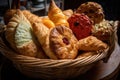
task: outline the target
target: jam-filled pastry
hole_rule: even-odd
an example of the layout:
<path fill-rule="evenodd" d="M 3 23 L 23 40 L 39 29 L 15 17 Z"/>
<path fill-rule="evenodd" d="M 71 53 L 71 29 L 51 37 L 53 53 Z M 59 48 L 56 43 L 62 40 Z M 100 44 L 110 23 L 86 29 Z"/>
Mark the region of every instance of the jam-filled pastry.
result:
<path fill-rule="evenodd" d="M 42 55 L 44 55 L 41 50 L 40 52 L 39 49 L 37 45 L 35 44 L 36 42 L 34 40 L 34 36 L 33 36 L 31 24 L 29 22 L 20 10 L 17 10 L 17 13 L 12 17 L 14 18 L 11 18 L 9 23 L 8 23 L 5 35 L 7 40 L 10 44 L 12 48 L 18 52 L 18 53 L 23 55 L 28 56 L 34 57 L 39 53 Z"/>
<path fill-rule="evenodd" d="M 106 43 L 105 43 L 93 36 L 89 36 L 85 38 L 78 41 L 77 45 L 79 50 L 88 51 L 96 51 L 106 49 L 108 47 Z"/>
<path fill-rule="evenodd" d="M 42 23 L 33 23 L 33 31 L 35 34 L 35 35 L 37 38 L 42 47 L 46 54 L 50 59 L 57 59 L 57 57 L 51 50 L 49 44 L 49 35 L 50 29 L 47 27 Z"/>
<path fill-rule="evenodd" d="M 78 13 L 83 13 L 87 15 L 93 22 L 94 24 L 97 23 L 101 22 L 104 18 L 104 16 L 103 9 L 101 5 L 95 2 L 87 2 L 82 4 L 81 4 L 76 11 Z"/>
<path fill-rule="evenodd" d="M 92 26 L 93 26 L 91 21 L 88 16 L 87 16 L 83 14 L 75 13 L 77 14 L 73 14 L 68 20 L 70 28 L 73 32 L 77 39 L 79 40 L 86 37 L 91 35 L 92 30 Z"/>
<path fill-rule="evenodd" d="M 57 26 L 51 30 L 50 35 L 50 47 L 55 54 L 56 54 L 59 59 L 73 59 L 77 56 L 78 50 L 76 46 L 77 41 L 78 41 L 72 32 L 73 31 L 69 28 L 64 26 Z"/>
<path fill-rule="evenodd" d="M 48 13 L 48 16 L 50 19 L 51 20 L 54 22 L 55 26 L 58 26 L 63 25 L 69 27 L 69 24 L 68 24 L 66 16 L 65 16 L 60 8 L 55 4 L 54 0 L 51 0 Z"/>

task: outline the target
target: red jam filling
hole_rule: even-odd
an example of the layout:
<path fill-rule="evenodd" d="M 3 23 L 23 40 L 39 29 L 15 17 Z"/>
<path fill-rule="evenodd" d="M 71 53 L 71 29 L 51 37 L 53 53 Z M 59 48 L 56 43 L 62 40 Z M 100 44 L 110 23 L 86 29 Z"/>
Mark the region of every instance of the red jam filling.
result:
<path fill-rule="evenodd" d="M 67 46 L 69 44 L 69 40 L 68 39 L 64 37 L 62 40 L 63 40 L 63 44 L 64 42 Z"/>

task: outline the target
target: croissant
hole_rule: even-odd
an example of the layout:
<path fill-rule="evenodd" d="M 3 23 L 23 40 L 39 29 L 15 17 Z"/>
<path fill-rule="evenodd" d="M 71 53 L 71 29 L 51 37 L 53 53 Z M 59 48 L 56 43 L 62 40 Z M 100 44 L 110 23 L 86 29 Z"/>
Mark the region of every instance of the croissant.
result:
<path fill-rule="evenodd" d="M 49 35 L 50 29 L 46 27 L 43 23 L 33 23 L 33 31 L 38 40 L 46 54 L 49 58 L 53 59 L 57 59 L 57 57 L 52 51 L 50 48 L 49 41 Z"/>
<path fill-rule="evenodd" d="M 85 38 L 78 41 L 77 45 L 79 50 L 90 51 L 95 51 L 105 49 L 108 47 L 106 43 L 105 43 L 93 36 L 89 36 Z"/>
<path fill-rule="evenodd" d="M 61 26 L 65 26 L 69 27 L 69 25 L 67 21 L 67 17 L 63 14 L 62 10 L 55 4 L 54 0 L 51 0 L 48 13 L 48 17 L 54 22 L 55 26 L 59 26 L 57 25 Z"/>

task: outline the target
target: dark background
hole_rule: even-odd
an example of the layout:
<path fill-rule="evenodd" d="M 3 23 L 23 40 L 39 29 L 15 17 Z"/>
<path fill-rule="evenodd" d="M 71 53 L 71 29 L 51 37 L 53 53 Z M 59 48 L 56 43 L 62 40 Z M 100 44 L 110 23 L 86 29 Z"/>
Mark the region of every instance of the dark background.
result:
<path fill-rule="evenodd" d="M 106 19 L 111 20 L 120 20 L 120 5 L 119 0 L 65 0 L 65 8 L 63 9 L 70 9 L 68 8 L 75 10 L 73 9 L 77 9 L 79 5 L 85 2 L 90 1 L 94 1 L 102 5 L 104 11 L 105 17 Z"/>
<path fill-rule="evenodd" d="M 120 20 L 120 8 L 119 4 L 120 6 L 119 0 L 64 0 L 64 9 L 74 9 L 72 10 L 79 8 L 77 7 L 81 5 L 79 4 L 81 4 L 88 1 L 94 1 L 102 5 L 104 11 L 105 17 L 106 19 L 111 20 Z M 2 16 L 8 8 L 8 4 L 7 1 L 9 0 L 0 0 L 0 16 Z M 48 1 L 49 3 L 49 0 Z"/>

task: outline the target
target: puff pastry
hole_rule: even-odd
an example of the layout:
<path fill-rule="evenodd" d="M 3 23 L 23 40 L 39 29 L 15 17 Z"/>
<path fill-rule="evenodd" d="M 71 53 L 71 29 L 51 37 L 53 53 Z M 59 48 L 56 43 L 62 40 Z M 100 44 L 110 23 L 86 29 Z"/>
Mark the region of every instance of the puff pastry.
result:
<path fill-rule="evenodd" d="M 57 57 L 51 50 L 49 44 L 49 34 L 50 30 L 42 23 L 33 23 L 33 30 L 38 40 L 46 54 L 49 58 L 53 59 L 57 59 Z"/>
<path fill-rule="evenodd" d="M 54 0 L 51 0 L 48 13 L 48 16 L 50 19 L 51 20 L 54 22 L 55 26 L 58 26 L 63 25 L 69 27 L 69 23 L 67 22 L 67 18 L 66 17 L 63 13 L 61 9 L 55 4 Z"/>
<path fill-rule="evenodd" d="M 30 22 L 32 24 L 35 22 L 41 22 L 42 21 L 41 17 L 37 16 L 38 15 L 33 14 L 29 11 L 28 10 L 24 10 L 22 11 L 25 16 Z"/>
<path fill-rule="evenodd" d="M 16 12 L 18 10 L 14 9 L 10 9 L 6 11 L 4 17 L 4 23 L 7 25 L 9 21 L 13 16 Z"/>
<path fill-rule="evenodd" d="M 67 18 L 67 19 L 72 16 L 73 12 L 73 10 L 71 9 L 66 9 L 68 10 L 64 10 L 63 13 Z"/>
<path fill-rule="evenodd" d="M 55 27 L 55 24 L 47 17 L 43 17 L 42 19 L 42 23 L 47 27 L 50 29 L 51 28 Z"/>
<path fill-rule="evenodd" d="M 76 46 L 77 41 L 78 41 L 72 32 L 73 31 L 69 28 L 64 26 L 58 26 L 54 28 L 53 28 L 50 33 L 50 47 L 55 54 L 56 54 L 59 59 L 72 59 L 76 58 L 78 51 L 77 47 Z"/>
<path fill-rule="evenodd" d="M 93 36 L 89 36 L 85 38 L 78 41 L 77 45 L 79 50 L 90 51 L 95 51 L 105 49 L 108 47 L 106 43 L 105 43 Z"/>
<path fill-rule="evenodd" d="M 34 57 L 39 53 L 42 55 L 45 55 L 40 51 L 39 50 L 39 49 L 37 45 L 35 44 L 36 42 L 35 43 L 34 38 L 31 25 L 27 19 L 26 18 L 21 11 L 22 10 L 17 10 L 17 12 L 10 21 L 7 26 L 6 35 L 5 33 L 7 41 L 9 42 L 14 49 L 15 50 L 19 53 L 23 55 Z"/>

